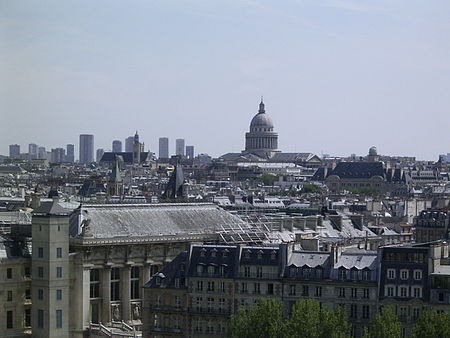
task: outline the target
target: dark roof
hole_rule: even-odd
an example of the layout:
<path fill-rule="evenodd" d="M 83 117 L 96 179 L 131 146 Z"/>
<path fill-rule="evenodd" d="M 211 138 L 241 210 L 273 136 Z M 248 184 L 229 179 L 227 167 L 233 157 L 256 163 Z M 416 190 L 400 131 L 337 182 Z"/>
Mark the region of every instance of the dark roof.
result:
<path fill-rule="evenodd" d="M 314 157 L 317 156 L 311 153 L 288 153 L 278 152 L 273 155 L 269 160 L 269 162 L 290 162 L 288 163 L 304 162 L 308 161 Z"/>
<path fill-rule="evenodd" d="M 40 206 L 37 209 L 33 210 L 33 214 L 36 215 L 67 215 L 69 214 L 71 210 L 66 209 L 61 206 L 55 201 L 51 201 L 49 202 L 42 202 Z"/>
<path fill-rule="evenodd" d="M 329 175 L 335 175 L 343 179 L 366 179 L 370 178 L 374 176 L 379 176 L 385 179 L 385 172 L 382 162 L 339 162 L 334 170 Z"/>
<path fill-rule="evenodd" d="M 4 236 L 0 236 L 0 258 L 15 258 L 30 257 L 30 250 L 26 243 L 23 241 L 6 237 Z"/>
<path fill-rule="evenodd" d="M 132 164 L 133 162 L 133 152 L 105 152 L 102 157 L 100 161 L 101 162 L 111 163 L 115 161 L 116 156 L 122 156 L 124 163 L 128 164 Z M 140 155 L 140 163 L 142 163 L 146 162 L 148 158 L 150 153 L 148 152 L 141 152 Z"/>
<path fill-rule="evenodd" d="M 188 258 L 188 253 L 185 251 L 179 254 L 168 264 L 159 272 L 151 277 L 155 277 L 146 282 L 143 288 L 175 288 L 175 279 L 180 277 L 180 288 L 186 288 L 184 281 L 187 260 Z"/>
<path fill-rule="evenodd" d="M 205 245 L 201 246 L 193 246 L 192 248 L 188 274 L 190 276 L 196 276 L 198 265 L 204 265 L 204 272 L 206 273 L 209 266 L 213 266 L 215 270 L 222 266 L 224 267 L 224 274 L 220 275 L 217 270 L 213 277 L 230 278 L 234 278 L 237 274 L 237 265 L 239 252 L 237 247 L 229 246 L 210 246 Z"/>

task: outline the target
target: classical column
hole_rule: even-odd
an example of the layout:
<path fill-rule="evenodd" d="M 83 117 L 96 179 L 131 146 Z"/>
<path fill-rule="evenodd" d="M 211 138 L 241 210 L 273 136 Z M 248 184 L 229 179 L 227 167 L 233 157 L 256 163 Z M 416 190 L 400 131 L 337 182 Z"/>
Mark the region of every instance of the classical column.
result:
<path fill-rule="evenodd" d="M 121 269 L 121 289 L 122 311 L 122 320 L 126 321 L 130 321 L 132 319 L 131 316 L 130 290 L 131 267 L 129 266 L 125 266 L 125 267 Z"/>
<path fill-rule="evenodd" d="M 103 323 L 107 323 L 111 322 L 111 267 L 106 267 L 101 270 L 101 282 L 102 310 L 101 320 Z"/>

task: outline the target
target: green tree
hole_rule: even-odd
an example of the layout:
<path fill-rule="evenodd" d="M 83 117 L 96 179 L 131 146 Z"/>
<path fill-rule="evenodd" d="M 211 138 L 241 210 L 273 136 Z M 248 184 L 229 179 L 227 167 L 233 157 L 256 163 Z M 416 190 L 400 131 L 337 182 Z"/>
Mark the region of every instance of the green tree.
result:
<path fill-rule="evenodd" d="M 281 301 L 273 300 L 262 300 L 258 306 L 254 306 L 249 308 L 239 307 L 237 313 L 231 317 L 231 336 L 238 338 L 257 338 L 264 337 L 273 338 L 284 337 L 283 305 Z"/>
<path fill-rule="evenodd" d="M 292 309 L 292 313 L 286 324 L 286 337 L 297 338 L 349 338 L 351 326 L 348 322 L 347 314 L 344 308 L 339 307 L 332 311 L 326 306 L 321 306 L 320 303 L 313 299 L 299 299 L 294 305 Z"/>
<path fill-rule="evenodd" d="M 301 194 L 308 193 L 322 193 L 323 191 L 324 190 L 320 187 L 314 184 L 308 184 L 303 186 L 300 192 Z"/>
<path fill-rule="evenodd" d="M 365 330 L 364 338 L 401 338 L 401 326 L 395 313 L 391 306 L 388 306 L 381 309 L 380 312 L 373 317 L 373 324 L 370 330 Z"/>
<path fill-rule="evenodd" d="M 272 185 L 278 180 L 278 176 L 273 174 L 268 173 L 264 173 L 264 174 L 259 175 L 257 179 L 263 183 L 263 184 L 267 186 Z"/>
<path fill-rule="evenodd" d="M 444 313 L 438 313 L 434 310 L 428 309 L 422 313 L 414 326 L 413 325 L 412 336 L 413 338 L 432 337 L 450 337 L 450 314 Z"/>

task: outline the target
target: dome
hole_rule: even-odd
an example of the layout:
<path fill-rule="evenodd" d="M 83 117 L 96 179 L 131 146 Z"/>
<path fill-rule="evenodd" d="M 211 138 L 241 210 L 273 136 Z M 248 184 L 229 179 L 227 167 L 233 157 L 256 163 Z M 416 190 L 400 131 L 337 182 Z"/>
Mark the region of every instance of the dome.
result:
<path fill-rule="evenodd" d="M 274 126 L 272 120 L 268 114 L 264 113 L 257 113 L 259 114 L 255 115 L 251 121 L 250 128 L 257 127 L 269 128 L 273 128 Z"/>
<path fill-rule="evenodd" d="M 252 128 L 256 127 L 261 128 L 274 128 L 274 126 L 272 120 L 269 115 L 265 113 L 265 106 L 262 100 L 259 106 L 259 110 L 257 115 L 255 115 L 251 121 L 250 126 L 251 131 L 253 129 Z"/>
<path fill-rule="evenodd" d="M 378 149 L 374 146 L 372 146 L 369 150 L 369 156 L 376 156 L 378 155 L 377 150 Z"/>

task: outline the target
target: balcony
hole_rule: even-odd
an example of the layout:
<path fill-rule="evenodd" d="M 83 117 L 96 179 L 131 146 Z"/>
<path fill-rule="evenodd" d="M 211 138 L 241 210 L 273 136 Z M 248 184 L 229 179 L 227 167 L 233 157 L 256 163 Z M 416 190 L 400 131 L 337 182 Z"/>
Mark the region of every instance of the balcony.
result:
<path fill-rule="evenodd" d="M 277 274 L 279 273 L 253 273 L 255 272 L 250 273 L 246 273 L 243 271 L 242 270 L 239 274 L 239 278 L 259 279 L 280 279 L 280 276 Z"/>
<path fill-rule="evenodd" d="M 186 308 L 184 307 L 179 306 L 163 305 L 151 305 L 150 308 L 152 311 L 159 312 L 182 312 L 186 311 Z"/>
<path fill-rule="evenodd" d="M 184 330 L 180 328 L 168 327 L 164 327 L 158 326 L 160 327 L 154 327 L 150 328 L 150 332 L 153 333 L 163 334 L 180 335 L 184 335 Z"/>
<path fill-rule="evenodd" d="M 212 316 L 228 316 L 232 314 L 230 310 L 223 308 L 218 308 L 200 307 L 192 307 L 187 310 L 191 314 L 214 315 Z"/>

